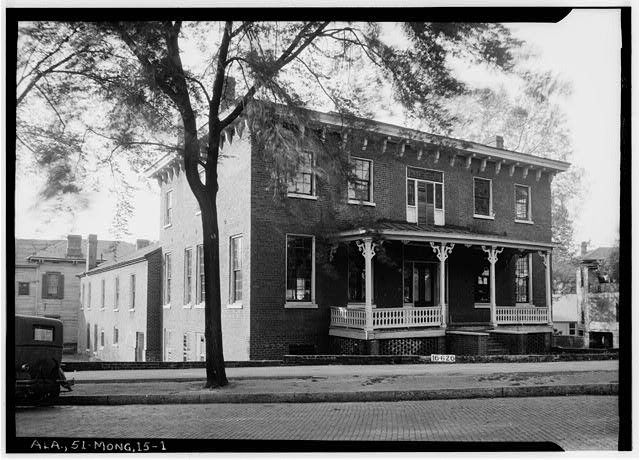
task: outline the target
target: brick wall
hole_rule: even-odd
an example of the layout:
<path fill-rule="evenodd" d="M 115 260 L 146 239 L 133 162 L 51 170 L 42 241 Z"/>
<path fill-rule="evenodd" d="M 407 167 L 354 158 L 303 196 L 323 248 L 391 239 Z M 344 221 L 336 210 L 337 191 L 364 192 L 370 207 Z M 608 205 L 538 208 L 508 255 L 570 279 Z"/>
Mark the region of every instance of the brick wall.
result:
<path fill-rule="evenodd" d="M 146 361 L 162 361 L 163 318 L 162 299 L 162 251 L 159 247 L 157 250 L 147 255 L 147 325 L 146 334 L 147 338 L 146 357 Z"/>
<path fill-rule="evenodd" d="M 251 309 L 251 263 L 249 242 L 251 234 L 249 211 L 250 195 L 250 145 L 246 137 L 241 139 L 236 138 L 231 145 L 225 143 L 218 169 L 219 192 L 217 202 L 218 213 L 221 291 L 221 314 L 224 356 L 226 360 L 249 360 L 249 317 Z M 182 170 L 161 185 L 160 242 L 164 254 L 171 253 L 172 263 L 171 302 L 164 302 L 163 313 L 163 359 L 168 361 L 197 360 L 201 359 L 198 340 L 204 333 L 204 302 L 196 302 L 197 264 L 197 246 L 202 244 L 202 224 L 199 206 L 187 182 L 185 174 Z M 229 256 L 230 236 L 242 235 L 242 271 L 243 275 L 242 302 L 230 306 L 229 285 Z M 186 302 L 185 289 L 185 248 L 192 248 L 192 273 L 191 302 Z M 164 197 L 167 190 L 173 190 L 172 225 L 164 226 Z M 188 349 L 183 346 L 186 337 Z"/>

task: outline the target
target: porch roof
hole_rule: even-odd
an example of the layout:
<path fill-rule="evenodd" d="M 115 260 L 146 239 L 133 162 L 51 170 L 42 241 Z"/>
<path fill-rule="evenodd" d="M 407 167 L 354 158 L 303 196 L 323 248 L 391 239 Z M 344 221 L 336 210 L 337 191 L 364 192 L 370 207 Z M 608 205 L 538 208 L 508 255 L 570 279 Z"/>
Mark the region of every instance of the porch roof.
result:
<path fill-rule="evenodd" d="M 370 226 L 344 230 L 331 235 L 335 241 L 353 241 L 367 236 L 376 237 L 385 240 L 420 242 L 451 243 L 470 245 L 477 245 L 496 246 L 529 250 L 552 250 L 555 245 L 551 242 L 547 242 L 515 239 L 499 234 L 477 232 L 465 227 L 449 226 L 421 225 L 406 222 L 386 221 L 380 221 Z"/>

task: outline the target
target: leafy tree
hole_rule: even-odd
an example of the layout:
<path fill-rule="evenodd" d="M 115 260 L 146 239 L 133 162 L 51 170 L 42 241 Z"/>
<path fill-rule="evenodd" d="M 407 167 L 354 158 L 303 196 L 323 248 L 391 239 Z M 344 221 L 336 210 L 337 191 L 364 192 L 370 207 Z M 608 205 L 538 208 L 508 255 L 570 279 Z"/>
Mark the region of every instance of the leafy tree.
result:
<path fill-rule="evenodd" d="M 572 153 L 571 140 L 563 111 L 560 105 L 561 100 L 570 94 L 570 86 L 550 72 L 534 72 L 517 67 L 511 77 L 517 84 L 516 90 L 509 91 L 505 84 L 495 88 L 483 88 L 474 90 L 450 102 L 450 110 L 457 116 L 453 131 L 455 136 L 488 144 L 495 143 L 495 135 L 501 135 L 507 149 L 563 161 L 570 161 Z M 573 164 L 568 170 L 554 177 L 552 184 L 552 238 L 560 245 L 554 250 L 553 265 L 554 285 L 568 290 L 575 283 L 575 270 L 578 264 L 575 258 L 575 248 L 572 210 L 580 205 L 583 191 L 582 180 L 584 171 Z"/>
<path fill-rule="evenodd" d="M 178 21 L 49 24 L 22 29 L 25 43 L 40 43 L 39 29 L 62 30 L 60 38 L 44 37 L 51 49 L 35 66 L 47 73 L 32 85 L 23 81 L 23 90 L 18 89 L 19 107 L 30 97 L 46 97 L 33 91 L 44 79 L 58 99 L 48 104 L 58 119 L 54 127 L 64 127 L 63 114 L 72 117 L 87 131 L 104 141 L 110 163 L 116 152 L 133 152 L 128 161 L 143 163 L 149 147 L 176 150 L 184 161 L 186 178 L 202 212 L 206 292 L 205 319 L 207 386 L 226 386 L 220 318 L 220 283 L 218 241 L 217 180 L 222 132 L 243 117 L 275 163 L 275 178 L 285 183 L 300 163 L 299 146 L 303 142 L 315 149 L 322 145 L 302 107 L 332 107 L 348 120 L 351 115 L 368 115 L 377 99 L 370 82 L 389 90 L 411 118 L 425 120 L 445 134 L 453 124 L 442 101 L 464 93 L 467 89 L 447 65 L 451 55 L 509 70 L 513 64 L 512 48 L 521 44 L 500 24 L 403 23 L 391 26 L 373 23 L 287 22 L 185 23 Z M 74 111 L 81 95 L 107 102 L 104 122 L 99 123 Z M 65 192 L 64 185 L 78 183 L 77 170 L 65 167 L 49 177 L 53 190 Z M 225 89 L 229 85 L 233 76 L 240 98 L 231 99 Z M 366 73 L 366 78 L 347 78 L 353 68 Z M 69 156 L 59 149 L 60 162 L 68 166 Z M 180 141 L 173 144 L 167 134 L 179 133 Z M 198 168 L 205 169 L 205 183 L 199 179 Z"/>

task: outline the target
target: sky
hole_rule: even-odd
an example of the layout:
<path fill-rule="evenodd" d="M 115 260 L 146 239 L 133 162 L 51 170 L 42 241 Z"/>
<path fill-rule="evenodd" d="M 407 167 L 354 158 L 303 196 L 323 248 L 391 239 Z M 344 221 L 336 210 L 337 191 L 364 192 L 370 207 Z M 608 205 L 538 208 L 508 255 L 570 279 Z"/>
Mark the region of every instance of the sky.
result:
<path fill-rule="evenodd" d="M 572 85 L 573 92 L 564 105 L 572 135 L 574 155 L 571 161 L 585 170 L 585 192 L 583 205 L 575 210 L 575 242 L 590 241 L 592 247 L 611 245 L 617 237 L 619 217 L 619 149 L 620 51 L 619 13 L 614 10 L 575 10 L 559 24 L 513 24 L 509 25 L 517 36 L 523 39 L 539 53 L 537 58 L 540 68 L 547 68 L 557 73 Z M 100 239 L 113 239 L 110 229 L 114 211 L 114 200 L 106 193 L 97 193 L 89 197 L 90 207 L 75 216 L 59 215 L 43 225 L 40 210 L 33 205 L 37 202 L 37 177 L 32 180 L 19 180 L 16 185 L 16 236 L 23 238 L 63 238 L 72 233 L 85 235 L 95 232 Z M 123 239 L 133 240 L 137 238 L 158 240 L 160 203 L 156 181 L 148 182 L 140 176 L 140 189 L 136 194 L 134 203 L 135 211 L 129 226 L 131 236 Z M 486 77 L 469 73 L 469 79 Z M 375 117 L 382 121 L 388 121 L 381 117 Z"/>

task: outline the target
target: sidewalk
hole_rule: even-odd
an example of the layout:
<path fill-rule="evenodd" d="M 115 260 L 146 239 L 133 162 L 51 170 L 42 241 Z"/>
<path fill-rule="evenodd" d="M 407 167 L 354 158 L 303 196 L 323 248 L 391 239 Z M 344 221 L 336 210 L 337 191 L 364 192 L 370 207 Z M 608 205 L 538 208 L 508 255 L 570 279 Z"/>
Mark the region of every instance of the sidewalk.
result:
<path fill-rule="evenodd" d="M 205 369 L 154 369 L 68 372 L 66 378 L 74 378 L 76 383 L 72 393 L 62 393 L 58 404 L 86 405 L 218 403 L 279 403 L 381 401 L 472 398 L 592 394 L 605 395 L 618 394 L 618 360 L 532 363 L 421 364 L 389 365 L 353 365 L 252 367 L 227 369 L 229 385 L 222 389 L 204 389 Z"/>

